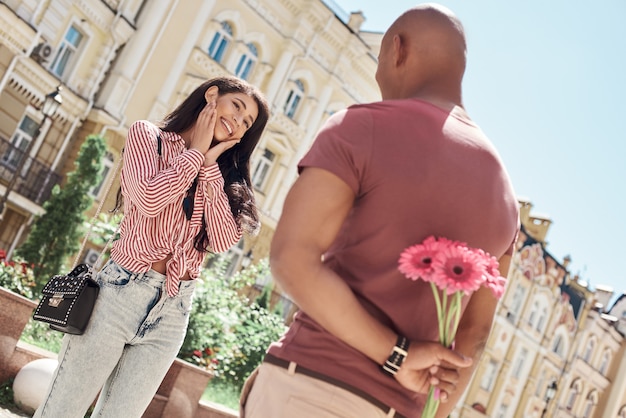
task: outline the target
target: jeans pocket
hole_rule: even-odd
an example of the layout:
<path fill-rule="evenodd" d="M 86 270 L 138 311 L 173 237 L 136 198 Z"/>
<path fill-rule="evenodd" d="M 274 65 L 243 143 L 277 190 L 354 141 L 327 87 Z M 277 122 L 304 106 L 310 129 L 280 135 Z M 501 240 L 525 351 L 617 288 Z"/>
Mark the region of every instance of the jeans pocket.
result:
<path fill-rule="evenodd" d="M 120 266 L 112 262 L 108 262 L 102 269 L 97 276 L 96 280 L 100 286 L 114 287 L 118 287 L 125 286 L 130 282 L 132 273 L 124 269 Z"/>

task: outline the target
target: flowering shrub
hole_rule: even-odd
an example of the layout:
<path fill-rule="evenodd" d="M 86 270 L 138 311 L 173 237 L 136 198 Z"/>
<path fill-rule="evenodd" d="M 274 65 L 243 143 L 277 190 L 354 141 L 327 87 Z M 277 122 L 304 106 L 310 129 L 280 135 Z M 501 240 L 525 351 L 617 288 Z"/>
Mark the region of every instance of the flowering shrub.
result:
<path fill-rule="evenodd" d="M 460 320 L 463 295 L 468 295 L 484 286 L 490 289 L 496 298 L 500 298 L 504 292 L 506 280 L 500 276 L 498 260 L 482 250 L 471 248 L 464 243 L 443 238 L 430 236 L 421 243 L 410 247 L 403 251 L 399 260 L 399 270 L 408 278 L 412 280 L 420 279 L 430 283 L 436 305 L 439 331 L 439 342 L 446 347 L 452 347 Z M 431 386 L 427 400 L 422 413 L 422 418 L 429 418 L 434 417 L 439 405 L 437 388 Z"/>
<path fill-rule="evenodd" d="M 254 282 L 256 277 L 268 274 L 270 270 L 266 259 L 231 277 L 226 277 L 224 273 L 225 261 L 221 256 L 215 256 L 217 260 L 211 269 L 202 272 L 201 278 L 196 286 L 193 308 L 190 315 L 188 330 L 178 357 L 198 366 L 211 370 L 215 374 L 212 383 L 224 383 L 240 390 L 246 378 L 261 362 L 269 344 L 277 339 L 286 329 L 282 317 L 249 300 L 243 291 Z"/>
<path fill-rule="evenodd" d="M 33 298 L 33 290 L 35 284 L 32 266 L 20 260 L 6 261 L 7 254 L 5 250 L 0 249 L 0 286 L 5 288 L 32 300 Z"/>

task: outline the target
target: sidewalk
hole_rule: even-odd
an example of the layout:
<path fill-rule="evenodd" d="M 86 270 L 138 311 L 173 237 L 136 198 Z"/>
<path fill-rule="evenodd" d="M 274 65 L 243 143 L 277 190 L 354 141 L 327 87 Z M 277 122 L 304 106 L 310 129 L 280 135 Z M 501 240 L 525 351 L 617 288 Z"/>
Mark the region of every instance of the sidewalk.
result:
<path fill-rule="evenodd" d="M 32 415 L 27 415 L 23 413 L 17 413 L 10 410 L 2 406 L 0 406 L 0 418 L 30 418 L 31 416 Z"/>

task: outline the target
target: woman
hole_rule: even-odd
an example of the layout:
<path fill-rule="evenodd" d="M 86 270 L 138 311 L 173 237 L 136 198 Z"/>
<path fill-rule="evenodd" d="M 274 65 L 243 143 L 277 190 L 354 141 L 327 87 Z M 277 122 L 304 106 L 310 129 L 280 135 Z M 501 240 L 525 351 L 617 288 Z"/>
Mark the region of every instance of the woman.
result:
<path fill-rule="evenodd" d="M 181 346 L 186 332 L 194 285 L 206 252 L 223 252 L 240 240 L 242 233 L 255 233 L 259 227 L 259 219 L 250 183 L 249 160 L 269 117 L 268 105 L 259 92 L 245 82 L 235 78 L 217 78 L 204 83 L 193 92 L 158 126 L 146 121 L 137 121 L 130 127 L 124 151 L 124 165 L 120 178 L 125 214 L 120 227 L 120 239 L 113 244 L 110 259 L 96 277 L 101 290 L 90 322 L 83 336 L 66 335 L 59 356 L 59 364 L 45 399 L 34 416 L 56 418 L 82 417 L 101 390 L 92 417 L 140 417 L 149 404 Z"/>

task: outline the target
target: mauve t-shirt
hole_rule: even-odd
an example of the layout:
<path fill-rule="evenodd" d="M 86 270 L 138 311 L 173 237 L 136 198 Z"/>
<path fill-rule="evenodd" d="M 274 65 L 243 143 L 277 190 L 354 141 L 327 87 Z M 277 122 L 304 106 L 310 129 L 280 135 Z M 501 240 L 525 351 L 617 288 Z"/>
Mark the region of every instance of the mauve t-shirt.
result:
<path fill-rule="evenodd" d="M 450 112 L 418 99 L 407 99 L 352 106 L 333 115 L 322 128 L 310 150 L 300 162 L 299 169 L 318 167 L 333 173 L 345 182 L 355 193 L 354 204 L 339 233 L 324 257 L 324 263 L 346 281 L 365 308 L 383 323 L 411 340 L 438 340 L 436 310 L 430 286 L 421 281 L 408 280 L 398 270 L 398 260 L 402 251 L 431 235 L 462 241 L 473 247 L 481 248 L 497 258 L 511 251 L 519 226 L 518 204 L 507 173 L 495 149 L 478 126 L 471 121 L 462 108 L 456 107 Z M 286 335 L 268 349 L 276 357 L 292 361 L 364 391 L 408 417 L 419 417 L 425 399 L 401 387 L 395 380 L 381 373 L 379 365 L 326 331 L 304 312 L 298 312 Z"/>

